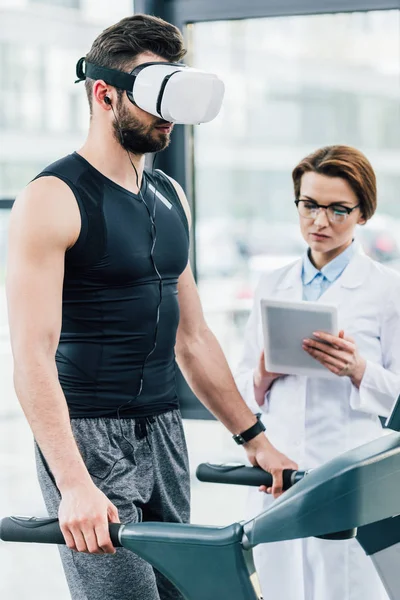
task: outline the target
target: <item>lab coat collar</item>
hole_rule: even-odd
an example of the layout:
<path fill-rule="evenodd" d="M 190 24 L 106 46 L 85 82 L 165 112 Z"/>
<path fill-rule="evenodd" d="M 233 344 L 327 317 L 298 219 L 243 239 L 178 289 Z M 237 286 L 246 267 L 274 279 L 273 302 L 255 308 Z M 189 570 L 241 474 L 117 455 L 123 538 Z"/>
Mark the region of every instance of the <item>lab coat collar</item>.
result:
<path fill-rule="evenodd" d="M 342 287 L 351 289 L 361 286 L 367 277 L 370 269 L 370 259 L 365 254 L 359 245 L 357 250 L 350 261 L 348 265 L 344 270 L 338 281 Z"/>
<path fill-rule="evenodd" d="M 319 270 L 313 265 L 309 256 L 310 250 L 309 248 L 303 257 L 303 261 L 302 280 L 304 285 L 309 284 L 320 272 L 331 284 L 338 279 L 351 260 L 355 252 L 355 242 L 353 241 L 346 249 Z"/>
<path fill-rule="evenodd" d="M 277 284 L 277 290 L 283 290 L 293 288 L 297 286 L 302 283 L 301 275 L 302 273 L 302 266 L 303 262 L 302 257 L 295 262 L 291 264 L 284 272 Z"/>
<path fill-rule="evenodd" d="M 368 273 L 369 260 L 357 242 L 354 242 L 355 249 L 354 254 L 349 263 L 337 281 L 331 285 L 337 284 L 346 288 L 357 288 L 363 283 Z M 286 269 L 277 285 L 277 289 L 282 290 L 293 288 L 298 288 L 302 283 L 302 273 L 303 259 L 301 258 Z"/>

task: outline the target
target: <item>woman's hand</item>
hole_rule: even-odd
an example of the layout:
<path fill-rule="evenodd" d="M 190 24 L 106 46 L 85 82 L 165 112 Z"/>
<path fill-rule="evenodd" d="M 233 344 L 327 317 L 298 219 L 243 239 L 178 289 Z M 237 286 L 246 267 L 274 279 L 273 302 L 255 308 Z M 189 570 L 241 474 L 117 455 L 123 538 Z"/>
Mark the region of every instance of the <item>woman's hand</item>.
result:
<path fill-rule="evenodd" d="M 265 369 L 265 360 L 264 349 L 260 356 L 259 362 L 256 369 L 255 369 L 253 378 L 255 398 L 258 405 L 261 406 L 264 404 L 265 399 L 265 395 L 271 386 L 274 380 L 284 375 L 270 372 Z"/>
<path fill-rule="evenodd" d="M 342 329 L 337 337 L 330 334 L 320 331 L 312 333 L 318 340 L 310 339 L 303 340 L 303 349 L 333 373 L 339 376 L 348 376 L 356 387 L 359 388 L 366 368 L 366 361 L 359 355 L 354 339 L 345 335 Z"/>

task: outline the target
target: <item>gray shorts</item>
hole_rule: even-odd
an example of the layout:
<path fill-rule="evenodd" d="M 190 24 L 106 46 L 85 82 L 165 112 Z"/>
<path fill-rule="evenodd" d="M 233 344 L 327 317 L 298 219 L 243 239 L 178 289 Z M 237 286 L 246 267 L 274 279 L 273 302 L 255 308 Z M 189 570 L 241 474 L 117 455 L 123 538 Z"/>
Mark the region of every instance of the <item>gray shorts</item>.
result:
<path fill-rule="evenodd" d="M 147 419 L 111 419 L 107 418 L 73 419 L 71 423 L 74 436 L 88 470 L 94 482 L 118 509 L 121 523 L 144 521 L 189 522 L 190 486 L 187 452 L 180 413 L 175 410 Z M 71 594 L 72 600 L 182 600 L 182 596 L 166 578 L 137 555 L 123 548 L 118 548 L 115 555 L 91 555 L 70 550 L 66 547 L 59 546 L 64 569 Z M 49 516 L 58 516 L 60 493 L 41 453 L 36 445 L 36 456 L 38 477 Z"/>

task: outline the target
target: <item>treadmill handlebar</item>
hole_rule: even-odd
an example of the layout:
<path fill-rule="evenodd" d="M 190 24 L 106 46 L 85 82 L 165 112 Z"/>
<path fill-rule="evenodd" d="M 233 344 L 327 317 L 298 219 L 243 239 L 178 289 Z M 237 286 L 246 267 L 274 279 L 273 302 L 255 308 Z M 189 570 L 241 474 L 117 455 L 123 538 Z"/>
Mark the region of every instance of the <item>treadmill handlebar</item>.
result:
<path fill-rule="evenodd" d="M 196 475 L 199 480 L 203 482 L 209 482 L 253 486 L 259 486 L 264 485 L 268 487 L 272 487 L 272 475 L 259 467 L 250 467 L 240 464 L 219 464 L 201 463 L 196 470 Z M 283 489 L 286 490 L 304 477 L 306 473 L 305 471 L 283 470 Z"/>
<path fill-rule="evenodd" d="M 4 541 L 17 542 L 47 543 L 50 544 L 66 544 L 60 528 L 58 519 L 54 518 L 23 517 L 17 516 L 12 516 L 0 519 L 0 539 Z M 122 524 L 116 523 L 110 523 L 109 526 L 110 537 L 114 547 L 120 547 L 119 532 Z"/>
<path fill-rule="evenodd" d="M 0 540 L 6 541 L 57 544 L 66 544 L 57 518 L 44 518 L 32 517 L 10 516 L 0 520 Z M 272 487 L 272 475 L 258 467 L 250 467 L 240 464 L 217 464 L 203 463 L 198 466 L 196 474 L 199 481 L 252 486 L 264 485 L 268 487 Z M 283 489 L 286 490 L 303 478 L 307 472 L 301 471 L 283 470 Z M 110 538 L 115 548 L 120 546 L 119 533 L 122 526 L 116 523 L 109 523 Z"/>

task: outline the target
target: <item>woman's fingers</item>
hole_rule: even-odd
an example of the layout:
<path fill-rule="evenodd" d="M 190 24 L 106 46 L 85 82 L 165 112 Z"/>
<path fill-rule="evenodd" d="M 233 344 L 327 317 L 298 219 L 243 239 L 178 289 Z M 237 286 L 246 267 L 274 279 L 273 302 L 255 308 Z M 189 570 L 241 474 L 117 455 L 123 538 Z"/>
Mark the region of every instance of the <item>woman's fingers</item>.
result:
<path fill-rule="evenodd" d="M 351 376 L 351 362 L 348 355 L 343 354 L 341 358 L 336 357 L 314 348 L 308 348 L 304 346 L 303 347 L 307 353 L 329 370 L 336 375 L 343 376 Z"/>
<path fill-rule="evenodd" d="M 268 374 L 267 373 L 265 366 L 265 356 L 264 351 L 263 349 L 260 355 L 259 366 L 260 373 L 262 377 L 264 377 Z"/>
<path fill-rule="evenodd" d="M 354 350 L 350 351 L 345 351 L 329 344 L 321 343 L 311 339 L 306 339 L 303 342 L 302 348 L 308 351 L 318 351 L 328 356 L 330 356 L 340 360 L 349 361 L 354 354 Z"/>
<path fill-rule="evenodd" d="M 357 347 L 353 339 L 344 335 L 344 331 L 340 330 L 338 336 L 334 336 L 324 332 L 314 332 L 313 335 L 318 339 L 308 338 L 303 340 L 302 347 L 307 353 L 336 375 L 352 377 L 354 373 L 360 358 L 357 351 Z"/>
<path fill-rule="evenodd" d="M 334 336 L 325 332 L 313 332 L 313 336 L 322 342 L 325 342 L 333 346 L 336 346 L 341 349 L 349 351 L 353 351 L 355 346 L 353 339 L 349 337 L 344 337 L 344 333 L 342 329 L 339 333 L 343 333 L 343 337 L 339 335 L 340 336 Z M 316 341 L 314 340 L 308 339 L 308 341 Z"/>
<path fill-rule="evenodd" d="M 256 372 L 256 379 L 277 378 L 281 376 L 281 374 L 267 371 L 265 365 L 265 354 L 263 349 L 260 355 L 260 356 L 258 368 Z"/>
<path fill-rule="evenodd" d="M 307 352 L 317 360 L 326 366 L 330 366 L 334 367 L 340 371 L 347 368 L 350 362 L 344 357 L 339 357 L 331 355 L 317 349 L 313 348 L 304 348 Z"/>

